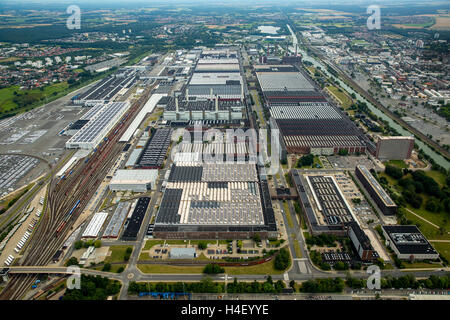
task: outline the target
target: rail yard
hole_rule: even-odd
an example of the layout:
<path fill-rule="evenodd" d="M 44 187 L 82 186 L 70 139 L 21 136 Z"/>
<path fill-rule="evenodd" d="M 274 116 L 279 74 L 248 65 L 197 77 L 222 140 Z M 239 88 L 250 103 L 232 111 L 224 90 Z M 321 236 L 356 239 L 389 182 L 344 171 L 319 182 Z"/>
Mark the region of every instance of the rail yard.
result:
<path fill-rule="evenodd" d="M 46 207 L 37 229 L 33 235 L 22 265 L 47 265 L 53 256 L 63 243 L 78 215 L 83 209 L 93 195 L 111 167 L 114 161 L 123 148 L 122 144 L 118 141 L 148 98 L 149 88 L 146 93 L 137 100 L 119 122 L 104 139 L 100 146 L 84 159 L 79 161 L 71 171 L 58 178 L 52 178 L 48 186 L 48 194 Z M 1 299 L 19 299 L 29 288 L 31 283 L 36 279 L 35 275 L 12 276 L 8 285 L 1 294 Z"/>

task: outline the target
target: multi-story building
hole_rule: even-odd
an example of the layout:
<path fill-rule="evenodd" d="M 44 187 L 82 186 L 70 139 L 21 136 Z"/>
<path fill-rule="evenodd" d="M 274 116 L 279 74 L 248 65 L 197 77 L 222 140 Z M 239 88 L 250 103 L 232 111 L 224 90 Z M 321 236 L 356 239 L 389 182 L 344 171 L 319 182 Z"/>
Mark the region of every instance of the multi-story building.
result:
<path fill-rule="evenodd" d="M 376 151 L 375 155 L 377 159 L 384 160 L 400 160 L 409 159 L 414 148 L 414 142 L 415 140 L 413 136 L 379 136 L 376 146 Z"/>
<path fill-rule="evenodd" d="M 379 183 L 366 167 L 362 165 L 358 165 L 355 170 L 356 177 L 359 179 L 367 191 L 378 207 L 384 215 L 395 215 L 397 211 L 398 207 Z"/>

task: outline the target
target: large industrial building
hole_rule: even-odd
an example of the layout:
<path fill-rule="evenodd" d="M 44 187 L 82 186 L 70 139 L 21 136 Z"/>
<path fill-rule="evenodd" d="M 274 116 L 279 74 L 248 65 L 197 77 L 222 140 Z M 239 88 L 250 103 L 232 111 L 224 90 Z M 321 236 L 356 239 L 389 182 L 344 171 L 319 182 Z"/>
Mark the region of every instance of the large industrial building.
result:
<path fill-rule="evenodd" d="M 105 212 L 99 212 L 94 214 L 88 225 L 84 231 L 81 236 L 81 238 L 97 238 L 98 235 L 109 213 Z"/>
<path fill-rule="evenodd" d="M 104 232 L 103 233 L 102 238 L 113 238 L 117 239 L 126 219 L 131 206 L 132 205 L 128 202 L 120 202 L 117 206 Z"/>
<path fill-rule="evenodd" d="M 99 103 L 107 103 L 113 101 L 118 95 L 126 93 L 133 85 L 137 81 L 138 77 L 136 70 L 129 68 L 122 68 L 115 74 L 105 78 L 83 93 L 75 96 L 72 100 L 75 105 L 92 106 Z"/>
<path fill-rule="evenodd" d="M 376 145 L 376 152 L 375 157 L 383 161 L 386 160 L 400 160 L 409 159 L 414 148 L 414 144 L 415 138 L 412 136 L 379 136 Z"/>
<path fill-rule="evenodd" d="M 237 50 L 228 49 L 202 50 L 192 75 L 186 87 L 186 101 L 193 97 L 203 99 L 210 99 L 211 97 L 218 96 L 222 99 L 229 100 L 244 100 L 244 85 L 241 73 L 241 68 Z"/>
<path fill-rule="evenodd" d="M 105 105 L 73 136 L 66 142 L 66 148 L 78 148 L 90 150 L 96 147 L 112 128 L 117 124 L 120 119 L 130 107 L 130 102 L 112 102 Z"/>
<path fill-rule="evenodd" d="M 268 65 L 264 66 L 255 66 L 255 71 L 259 86 L 264 102 L 265 106 L 284 105 L 298 105 L 299 103 L 322 102 L 327 102 L 326 98 L 318 91 L 306 75 L 294 66 L 288 65 Z"/>
<path fill-rule="evenodd" d="M 313 235 L 325 233 L 333 234 L 343 236 L 348 235 L 347 226 L 351 223 L 356 221 L 351 208 L 346 200 L 333 176 L 315 175 L 301 175 L 298 170 L 291 170 L 291 177 L 298 194 L 301 206 L 306 216 L 306 221 Z"/>
<path fill-rule="evenodd" d="M 246 114 L 244 100 L 244 81 L 242 77 L 240 61 L 238 56 L 238 52 L 234 49 L 205 50 L 199 52 L 194 71 L 190 77 L 188 83 L 170 97 L 159 102 L 159 105 L 164 107 L 163 119 L 169 121 L 223 121 L 227 122 L 238 121 L 244 119 Z"/>
<path fill-rule="evenodd" d="M 256 165 L 252 164 L 217 164 L 179 163 L 172 165 L 160 207 L 157 215 L 153 234 L 158 238 L 205 239 L 247 239 L 258 233 L 263 238 L 277 237 L 277 229 L 270 197 L 266 181 L 260 181 Z"/>
<path fill-rule="evenodd" d="M 362 165 L 358 165 L 355 170 L 356 177 L 360 180 L 364 187 L 367 191 L 378 207 L 384 215 L 395 215 L 397 211 L 397 206 L 384 189 L 366 167 Z"/>
<path fill-rule="evenodd" d="M 134 167 L 142 169 L 158 169 L 162 167 L 166 158 L 168 150 L 170 146 L 172 135 L 172 128 L 161 128 L 156 130 L 151 138 L 144 147 L 142 151 L 136 161 Z"/>
<path fill-rule="evenodd" d="M 183 121 L 198 120 L 241 120 L 245 118 L 245 106 L 241 100 L 229 100 L 220 98 L 217 96 L 210 96 L 207 98 L 202 98 L 190 97 L 188 100 L 185 95 L 184 97 L 171 97 L 167 102 L 163 115 L 164 120 L 179 120 Z"/>
<path fill-rule="evenodd" d="M 384 225 L 382 227 L 383 233 L 388 245 L 395 253 L 399 259 L 406 260 L 433 260 L 439 258 L 439 254 L 431 245 L 415 225 Z"/>
<path fill-rule="evenodd" d="M 341 150 L 346 150 L 350 153 L 366 153 L 366 145 L 363 135 L 348 117 L 330 103 L 316 87 L 306 74 L 294 66 L 284 65 L 275 65 L 271 66 L 257 66 L 255 70 L 258 81 L 260 92 L 263 98 L 265 106 L 269 110 L 271 117 L 269 121 L 271 129 L 280 130 L 281 158 L 285 160 L 287 153 L 305 154 L 310 153 L 320 155 L 331 155 L 336 154 Z"/>
<path fill-rule="evenodd" d="M 127 219 L 126 226 L 121 239 L 127 241 L 135 241 L 139 232 L 141 225 L 143 221 L 149 205 L 150 201 L 150 197 L 142 197 L 138 199 L 138 200 L 131 215 L 131 217 Z"/>
<path fill-rule="evenodd" d="M 158 175 L 158 170 L 154 169 L 146 170 L 138 170 L 118 170 L 111 180 L 109 184 L 109 189 L 113 191 L 123 191 L 142 192 L 146 192 L 151 189 L 156 189 L 156 182 Z"/>

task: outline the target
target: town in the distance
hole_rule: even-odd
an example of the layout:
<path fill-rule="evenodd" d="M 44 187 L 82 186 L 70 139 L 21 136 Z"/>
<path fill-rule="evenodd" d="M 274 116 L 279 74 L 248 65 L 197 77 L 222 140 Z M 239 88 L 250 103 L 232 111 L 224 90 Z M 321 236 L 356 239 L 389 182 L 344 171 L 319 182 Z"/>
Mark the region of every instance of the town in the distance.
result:
<path fill-rule="evenodd" d="M 276 4 L 262 0 L 250 2 L 174 1 L 160 3 L 124 1 L 22 1 L 4 0 L 0 6 L 0 300 L 450 300 L 450 75 L 450 10 L 447 1 L 359 1 L 288 1 Z"/>

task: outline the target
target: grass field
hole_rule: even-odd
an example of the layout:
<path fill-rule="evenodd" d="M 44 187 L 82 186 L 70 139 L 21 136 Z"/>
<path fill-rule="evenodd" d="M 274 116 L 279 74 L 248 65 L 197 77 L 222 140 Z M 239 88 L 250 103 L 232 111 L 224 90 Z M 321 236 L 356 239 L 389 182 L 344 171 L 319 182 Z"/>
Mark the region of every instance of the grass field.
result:
<path fill-rule="evenodd" d="M 291 216 L 289 207 L 287 202 L 283 202 L 283 206 L 284 210 L 288 223 L 289 227 L 293 228 L 293 223 L 292 218 Z"/>
<path fill-rule="evenodd" d="M 274 267 L 274 263 L 272 259 L 271 261 L 257 265 L 253 266 L 237 267 L 225 267 L 225 272 L 228 274 L 234 275 L 253 274 L 260 275 L 279 274 L 283 274 L 285 271 L 276 270 Z"/>
<path fill-rule="evenodd" d="M 207 245 L 210 244 L 216 245 L 217 243 L 217 241 L 215 240 L 190 240 L 190 244 L 196 246 L 201 242 L 203 242 L 207 244 Z"/>
<path fill-rule="evenodd" d="M 60 93 L 65 91 L 69 87 L 66 82 L 54 84 L 42 88 L 42 92 L 40 89 L 20 90 L 19 86 L 13 86 L 6 88 L 0 89 L 0 111 L 4 113 L 7 112 L 14 112 L 18 111 L 29 110 L 36 106 L 39 101 L 45 102 L 47 98 L 48 99 L 53 96 L 56 96 Z M 14 92 L 21 95 L 25 95 L 26 92 L 29 97 L 34 96 L 38 101 L 30 105 L 26 106 L 18 105 L 14 100 L 15 97 Z"/>
<path fill-rule="evenodd" d="M 295 252 L 297 258 L 301 258 L 302 256 L 302 255 L 299 243 L 295 234 L 293 232 L 291 235 L 291 240 L 293 244 Z"/>
<path fill-rule="evenodd" d="M 204 267 L 202 266 L 176 266 L 168 265 L 146 264 L 138 264 L 137 267 L 144 273 L 150 273 L 173 274 L 198 274 L 203 272 Z"/>
<path fill-rule="evenodd" d="M 139 261 L 146 260 L 151 260 L 151 259 L 148 252 L 141 252 L 138 259 Z"/>
<path fill-rule="evenodd" d="M 403 266 L 404 265 L 406 269 L 413 269 L 418 268 L 416 269 L 423 268 L 440 268 L 443 266 L 440 264 L 435 264 L 423 262 L 416 262 L 412 263 L 408 262 L 403 262 Z"/>
<path fill-rule="evenodd" d="M 111 267 L 110 271 L 107 272 L 118 273 L 120 272 L 118 272 L 121 267 L 125 268 L 127 266 L 124 264 L 112 264 Z M 103 269 L 103 264 L 102 266 L 98 266 L 94 268 L 95 270 L 102 271 Z"/>
<path fill-rule="evenodd" d="M 319 166 L 320 165 L 321 168 L 323 168 L 323 165 L 318 156 L 314 156 L 313 163 L 313 167 L 316 168 L 318 163 Z"/>
<path fill-rule="evenodd" d="M 142 250 L 148 250 L 152 247 L 159 244 L 163 244 L 164 242 L 164 240 L 147 240 L 145 244 L 145 245 Z"/>
<path fill-rule="evenodd" d="M 431 242 L 432 246 L 443 256 L 444 256 L 446 260 L 450 262 L 450 243 L 448 242 Z"/>
<path fill-rule="evenodd" d="M 13 101 L 14 95 L 14 91 L 18 91 L 20 87 L 16 86 L 0 89 L 0 112 L 6 112 L 10 111 L 14 108 L 18 106 Z"/>
<path fill-rule="evenodd" d="M 126 252 L 126 249 L 132 246 L 125 246 L 121 245 L 123 246 L 111 246 L 110 249 L 111 253 L 109 257 L 108 255 L 105 260 L 105 264 L 107 262 L 111 263 L 114 262 L 120 262 L 124 261 L 124 257 Z"/>
<path fill-rule="evenodd" d="M 446 177 L 442 172 L 435 170 L 429 170 L 431 171 L 426 171 L 427 176 L 428 176 L 434 179 L 440 186 L 441 187 L 445 186 L 446 182 Z"/>
<path fill-rule="evenodd" d="M 406 216 L 408 220 L 412 221 L 413 224 L 417 225 L 426 238 L 432 240 L 450 240 L 450 235 L 446 234 L 441 234 L 438 229 L 422 220 L 419 218 L 408 212 L 406 212 L 405 215 Z"/>
<path fill-rule="evenodd" d="M 423 193 L 419 195 L 424 199 L 421 208 L 417 209 L 408 204 L 407 208 L 419 216 L 423 218 L 422 220 L 407 210 L 402 209 L 405 214 L 406 218 L 414 224 L 416 224 L 426 237 L 431 240 L 450 240 L 450 235 L 447 233 L 450 229 L 450 221 L 448 221 L 447 216 L 445 212 L 436 213 L 425 210 L 425 203 L 431 197 L 428 195 Z M 438 171 L 433 170 L 429 171 L 425 171 L 427 176 L 432 177 L 441 187 L 445 185 L 445 175 Z M 399 193 L 401 193 L 402 189 L 397 183 L 397 181 L 391 177 L 381 172 L 378 176 L 386 178 L 390 186 Z M 438 228 L 427 222 L 428 221 L 440 227 L 446 228 L 444 234 Z M 406 178 L 410 177 L 410 174 L 403 177 Z"/>
<path fill-rule="evenodd" d="M 138 264 L 138 268 L 144 273 L 174 274 L 198 274 L 203 273 L 204 266 L 174 266 L 170 265 L 144 264 Z M 285 272 L 285 271 L 276 270 L 274 267 L 274 263 L 272 259 L 271 261 L 261 264 L 253 266 L 233 267 L 225 267 L 225 271 L 227 274 L 234 275 L 253 274 L 260 275 L 277 274 L 281 274 Z"/>
<path fill-rule="evenodd" d="M 166 244 L 173 245 L 188 245 L 189 242 L 187 240 L 186 242 L 183 240 L 166 240 Z"/>
<path fill-rule="evenodd" d="M 339 91 L 339 90 L 337 87 L 333 86 L 328 86 L 327 88 L 337 99 L 341 104 L 344 109 L 345 109 L 349 108 L 352 104 L 353 102 L 351 98 L 345 93 L 343 91 Z"/>
<path fill-rule="evenodd" d="M 408 167 L 406 163 L 402 160 L 390 160 L 386 162 L 385 161 L 385 165 L 390 165 L 395 166 L 401 168 L 406 168 Z"/>

